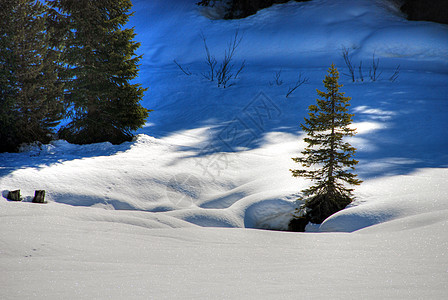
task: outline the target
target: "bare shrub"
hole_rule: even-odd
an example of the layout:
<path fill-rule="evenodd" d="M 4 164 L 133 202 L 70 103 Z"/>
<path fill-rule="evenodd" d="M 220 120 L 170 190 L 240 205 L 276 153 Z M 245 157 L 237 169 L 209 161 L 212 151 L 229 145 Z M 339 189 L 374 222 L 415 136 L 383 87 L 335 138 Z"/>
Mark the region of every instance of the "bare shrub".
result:
<path fill-rule="evenodd" d="M 380 73 L 378 69 L 379 65 L 379 58 L 375 59 L 375 53 L 373 53 L 372 60 L 372 65 L 369 71 L 369 76 L 372 81 L 377 81 L 382 73 L 382 70 Z"/>
<path fill-rule="evenodd" d="M 358 79 L 355 73 L 355 69 L 354 65 L 352 61 L 352 57 L 350 53 L 350 49 L 343 46 L 341 54 L 348 69 L 348 73 L 343 73 L 343 75 L 347 76 L 354 82 L 359 81 L 364 82 L 363 62 L 360 60 L 358 67 Z M 383 71 L 379 68 L 380 64 L 380 59 L 375 56 L 373 52 L 372 57 L 371 65 L 369 69 L 369 77 L 372 82 L 378 81 Z M 398 65 L 395 70 L 393 74 L 392 74 L 389 79 L 392 83 L 398 78 L 400 69 L 400 65 Z"/>
<path fill-rule="evenodd" d="M 349 74 L 343 73 L 343 74 L 351 78 L 354 83 L 355 81 L 355 74 L 354 67 L 352 63 L 352 59 L 350 53 L 350 49 L 345 47 L 342 48 L 342 53 L 341 53 L 345 63 L 348 69 Z"/>
<path fill-rule="evenodd" d="M 239 35 L 239 30 L 236 30 L 232 40 L 229 42 L 227 47 L 224 52 L 224 57 L 219 65 L 214 55 L 211 54 L 209 49 L 207 45 L 206 37 L 202 34 L 201 35 L 204 44 L 204 48 L 206 53 L 206 63 L 208 67 L 208 72 L 202 74 L 205 78 L 211 81 L 217 81 L 218 87 L 222 87 L 226 88 L 234 84 L 230 82 L 231 78 L 236 79 L 240 73 L 241 73 L 245 66 L 246 60 L 243 61 L 238 69 L 235 69 L 235 65 L 232 62 L 236 51 L 241 42 L 243 38 Z"/>
<path fill-rule="evenodd" d="M 281 70 L 275 72 L 273 76 L 274 80 L 274 82 L 269 82 L 269 83 L 271 86 L 275 84 L 274 83 L 278 86 L 281 86 L 283 84 L 283 80 L 281 78 L 282 69 L 279 69 Z"/>
<path fill-rule="evenodd" d="M 228 48 L 226 49 L 224 54 L 224 58 L 219 67 L 216 73 L 217 80 L 218 82 L 218 86 L 223 86 L 224 88 L 227 86 L 228 82 L 233 76 L 233 69 L 234 65 L 231 63 L 236 50 L 241 42 L 243 38 L 239 36 L 239 30 L 237 30 L 234 36 L 232 41 L 228 44 Z M 245 64 L 244 60 L 242 64 L 243 65 Z"/>

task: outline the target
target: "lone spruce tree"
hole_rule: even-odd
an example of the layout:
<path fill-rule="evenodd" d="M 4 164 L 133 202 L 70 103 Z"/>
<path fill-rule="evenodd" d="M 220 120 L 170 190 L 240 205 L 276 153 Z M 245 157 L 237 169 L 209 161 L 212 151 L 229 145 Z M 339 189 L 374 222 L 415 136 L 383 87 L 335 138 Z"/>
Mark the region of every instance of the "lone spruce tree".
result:
<path fill-rule="evenodd" d="M 84 144 L 108 141 L 117 144 L 132 139 L 132 132 L 144 125 L 149 111 L 140 105 L 145 89 L 139 84 L 132 84 L 131 80 L 138 76 L 138 63 L 141 57 L 134 54 L 140 44 L 134 41 L 135 34 L 132 28 L 123 28 L 132 14 L 128 11 L 132 8 L 131 0 L 48 0 L 49 4 L 52 8 L 52 23 L 58 37 L 63 60 L 67 67 L 64 76 L 66 83 L 66 104 L 70 109 L 70 116 L 71 122 L 60 131 L 60 137 L 77 144 Z"/>
<path fill-rule="evenodd" d="M 59 124 L 64 112 L 62 98 L 63 85 L 58 79 L 58 74 L 55 62 L 58 58 L 56 53 L 52 48 L 49 41 L 51 34 L 47 27 L 47 9 L 40 1 L 30 0 L 9 0 L 0 2 L 0 152 L 13 152 L 18 150 L 20 144 L 38 141 L 44 143 L 49 142 L 55 126 Z"/>
<path fill-rule="evenodd" d="M 352 189 L 347 187 L 343 184 L 358 185 L 363 181 L 357 179 L 355 174 L 349 172 L 359 162 L 352 158 L 356 149 L 342 139 L 346 137 L 355 135 L 355 130 L 349 127 L 352 121 L 353 114 L 348 114 L 349 100 L 351 99 L 338 90 L 342 85 L 338 84 L 339 73 L 332 63 L 323 82 L 326 89 L 325 93 L 317 89 L 318 96 L 317 105 L 309 105 L 309 118 L 305 118 L 305 124 L 301 124 L 302 130 L 307 133 L 305 141 L 308 145 L 302 153 L 302 157 L 292 158 L 295 162 L 299 163 L 306 169 L 291 170 L 294 177 L 304 177 L 312 180 L 315 184 L 301 192 L 309 198 L 305 203 L 306 218 L 313 223 L 321 223 L 332 214 L 344 208 L 353 201 Z M 312 165 L 316 167 L 311 169 Z"/>

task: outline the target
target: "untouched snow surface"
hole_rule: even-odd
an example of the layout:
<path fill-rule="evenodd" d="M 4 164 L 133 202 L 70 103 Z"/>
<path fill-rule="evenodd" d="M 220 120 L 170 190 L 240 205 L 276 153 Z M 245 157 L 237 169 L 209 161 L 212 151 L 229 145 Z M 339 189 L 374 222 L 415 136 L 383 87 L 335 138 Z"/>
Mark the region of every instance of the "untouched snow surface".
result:
<path fill-rule="evenodd" d="M 147 213 L 106 211 L 101 213 L 89 208 L 72 208 L 51 203 L 45 206 L 23 203 L 20 210 L 1 203 L 2 217 L 1 244 L 2 288 L 0 292 L 1 299 L 174 299 L 294 299 L 298 298 L 317 299 L 444 299 L 447 285 L 446 251 L 448 244 L 447 234 L 438 234 L 447 230 L 447 212 L 405 218 L 370 227 L 357 232 L 336 234 L 316 233 L 302 234 L 244 229 L 209 228 L 147 229 L 152 224 Z"/>
<path fill-rule="evenodd" d="M 387 1 L 323 0 L 275 5 L 243 20 L 209 20 L 194 4 L 197 0 L 148 1 L 134 0 L 135 15 L 129 24 L 135 27 L 143 56 L 139 82 L 148 88 L 143 105 L 154 110 L 134 141 L 115 146 L 108 143 L 79 146 L 60 141 L 14 154 L 0 154 L 0 192 L 5 196 L 9 190 L 21 189 L 24 201 L 19 203 L 0 201 L 0 299 L 122 298 L 161 299 L 184 298 L 220 299 L 355 298 L 443 299 L 448 292 L 448 96 L 448 26 L 434 23 L 408 21 Z M 316 97 L 316 89 L 323 89 L 322 81 L 332 61 L 339 70 L 344 93 L 350 97 L 357 135 L 349 140 L 357 149 L 358 173 L 364 183 L 356 189 L 356 201 L 318 226 L 308 226 L 305 234 L 247 229 L 242 228 L 285 230 L 300 192 L 310 182 L 291 177 L 289 169 L 298 167 L 290 158 L 299 155 L 304 146 L 299 126 Z M 206 37 L 208 46 L 219 61 L 237 29 L 243 38 L 235 56 L 236 68 L 246 59 L 246 67 L 228 88 L 219 88 L 201 75 L 207 71 L 201 33 Z M 351 82 L 341 55 L 343 47 L 349 49 L 356 71 L 357 82 Z M 30 203 L 36 189 L 46 189 L 48 202 L 45 206 Z M 373 82 L 368 75 L 374 54 L 379 61 L 380 78 Z M 286 98 L 286 94 L 301 75 L 309 80 Z M 174 59 L 193 74 L 187 76 L 173 63 Z M 398 65 L 401 71 L 395 81 L 389 80 Z M 362 60 L 364 82 L 357 70 Z M 277 84 L 274 78 L 276 72 L 281 75 Z"/>

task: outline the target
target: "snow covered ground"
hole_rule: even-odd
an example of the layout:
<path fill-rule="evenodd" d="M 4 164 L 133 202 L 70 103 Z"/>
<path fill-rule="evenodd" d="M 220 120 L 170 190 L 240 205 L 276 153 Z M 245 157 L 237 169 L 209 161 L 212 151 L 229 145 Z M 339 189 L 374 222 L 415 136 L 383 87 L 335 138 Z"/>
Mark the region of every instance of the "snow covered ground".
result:
<path fill-rule="evenodd" d="M 16 154 L 0 153 L 0 193 L 21 188 L 24 202 L 0 201 L 0 299 L 114 298 L 169 299 L 177 298 L 232 299 L 344 298 L 443 299 L 448 292 L 448 67 L 448 26 L 434 23 L 407 21 L 393 6 L 382 0 L 323 0 L 275 5 L 243 20 L 210 20 L 189 0 L 154 1 L 134 0 L 135 15 L 130 25 L 135 26 L 143 57 L 139 82 L 149 88 L 143 105 L 154 110 L 134 141 L 115 146 L 107 143 L 79 146 L 60 141 Z M 292 177 L 288 169 L 297 167 L 290 158 L 299 155 L 304 145 L 299 125 L 317 96 L 327 69 L 333 61 L 341 73 L 348 73 L 340 52 L 343 47 L 350 49 L 358 82 L 342 75 L 343 90 L 350 97 L 357 135 L 350 140 L 357 149 L 358 173 L 364 183 L 356 189 L 357 200 L 348 208 L 330 217 L 320 226 L 308 226 L 309 234 L 253 230 L 253 228 L 285 230 L 299 192 L 310 182 Z M 232 86 L 224 89 L 200 75 L 207 71 L 201 33 L 206 37 L 209 48 L 219 61 L 237 29 L 243 38 L 235 56 L 236 66 L 246 59 L 246 66 Z M 48 205 L 29 203 L 36 189 L 46 189 Z M 379 59 L 380 77 L 375 82 L 368 78 L 373 56 Z M 299 77 L 310 79 L 286 98 L 287 93 Z M 193 74 L 188 77 L 173 63 L 174 59 Z M 401 72 L 395 81 L 389 80 L 399 64 Z M 357 71 L 362 60 L 364 82 Z M 280 74 L 278 84 L 273 76 Z"/>

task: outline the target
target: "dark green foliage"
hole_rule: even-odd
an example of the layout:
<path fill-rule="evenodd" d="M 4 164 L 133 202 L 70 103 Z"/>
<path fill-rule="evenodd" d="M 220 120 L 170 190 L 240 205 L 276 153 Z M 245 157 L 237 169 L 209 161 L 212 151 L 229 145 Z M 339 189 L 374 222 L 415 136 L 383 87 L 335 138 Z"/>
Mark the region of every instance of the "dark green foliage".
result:
<path fill-rule="evenodd" d="M 62 85 L 58 80 L 58 74 L 55 62 L 58 58 L 56 53 L 50 46 L 49 41 L 51 33 L 47 32 L 46 19 L 46 7 L 38 1 L 28 0 L 10 0 L 1 2 L 0 11 L 0 152 L 11 151 L 17 151 L 20 144 L 37 141 L 45 143 L 51 139 L 53 129 L 63 117 L 62 92 Z"/>
<path fill-rule="evenodd" d="M 305 205 L 309 210 L 307 214 L 307 219 L 312 223 L 320 224 L 327 218 L 333 214 L 343 209 L 352 202 L 352 198 L 346 194 L 335 191 L 333 194 L 327 193 L 318 194 L 312 197 L 307 201 Z"/>
<path fill-rule="evenodd" d="M 328 71 L 328 75 L 323 80 L 326 92 L 316 90 L 321 99 L 317 99 L 317 105 L 309 105 L 309 118 L 305 118 L 305 125 L 301 123 L 301 128 L 308 135 L 304 140 L 308 145 L 302 153 L 303 157 L 293 158 L 295 162 L 299 163 L 306 169 L 291 170 L 294 177 L 304 177 L 312 180 L 316 183 L 307 189 L 303 190 L 304 195 L 310 197 L 305 204 L 308 218 L 314 223 L 320 223 L 330 215 L 346 207 L 353 199 L 352 193 L 353 189 L 348 188 L 343 184 L 358 185 L 362 182 L 356 179 L 356 175 L 350 172 L 358 162 L 352 158 L 356 149 L 342 139 L 355 134 L 355 129 L 349 128 L 353 115 L 348 113 L 350 97 L 343 97 L 344 93 L 338 91 L 341 86 L 338 82 L 339 74 L 333 64 Z M 309 168 L 313 166 L 318 166 L 314 169 Z"/>
<path fill-rule="evenodd" d="M 62 51 L 62 60 L 68 67 L 63 74 L 66 85 L 66 103 L 70 110 L 69 117 L 73 120 L 60 131 L 60 137 L 73 143 L 82 144 L 109 141 L 116 144 L 132 139 L 132 132 L 144 125 L 149 111 L 140 105 L 145 89 L 138 84 L 129 83 L 138 75 L 138 63 L 141 57 L 135 55 L 136 49 L 141 45 L 134 41 L 135 34 L 133 29 L 122 29 L 131 15 L 129 11 L 132 5 L 130 0 L 99 0 L 95 1 L 85 0 L 52 0 L 48 2 L 52 8 L 52 19 L 58 38 L 59 47 Z"/>
<path fill-rule="evenodd" d="M 299 232 L 305 232 L 306 225 L 308 224 L 310 220 L 305 216 L 301 216 L 303 217 L 296 217 L 290 220 L 289 224 L 288 225 L 288 231 Z"/>

